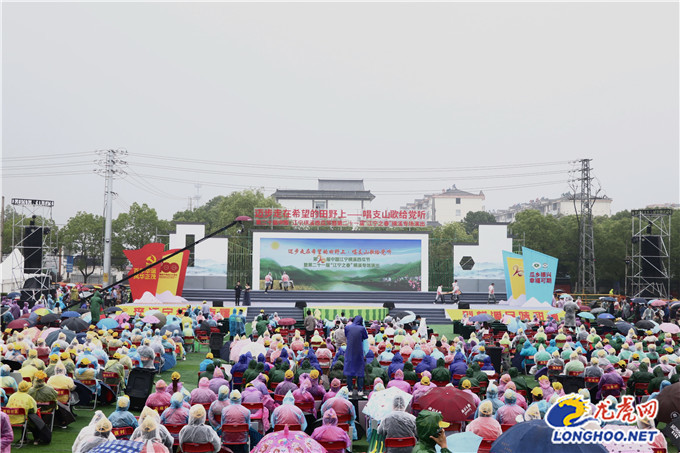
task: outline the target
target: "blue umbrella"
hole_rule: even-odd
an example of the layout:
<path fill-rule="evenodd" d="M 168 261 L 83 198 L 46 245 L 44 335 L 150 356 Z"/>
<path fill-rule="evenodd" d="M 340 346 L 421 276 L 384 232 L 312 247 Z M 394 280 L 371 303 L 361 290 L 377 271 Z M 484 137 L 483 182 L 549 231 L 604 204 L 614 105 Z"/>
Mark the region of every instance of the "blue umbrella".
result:
<path fill-rule="evenodd" d="M 105 330 L 117 328 L 119 325 L 117 321 L 111 318 L 106 318 L 101 320 L 97 323 L 97 327 Z"/>
<path fill-rule="evenodd" d="M 18 292 L 10 292 L 7 296 L 8 298 L 13 299 L 17 297 L 20 297 L 20 293 Z"/>
<path fill-rule="evenodd" d="M 71 318 L 80 317 L 81 315 L 80 313 L 73 311 L 66 311 L 61 314 L 61 318 Z"/>
<path fill-rule="evenodd" d="M 597 316 L 598 319 L 614 319 L 615 317 L 614 315 L 607 313 L 602 313 Z"/>
<path fill-rule="evenodd" d="M 478 450 L 483 438 L 480 436 L 471 432 L 454 433 L 446 437 L 447 441 L 447 448 L 453 453 L 477 453 Z M 435 447 L 436 452 L 440 452 L 441 448 L 437 445 Z"/>
<path fill-rule="evenodd" d="M 616 301 L 616 299 L 612 297 L 609 296 L 605 297 L 599 298 L 604 301 L 612 302 Z"/>
<path fill-rule="evenodd" d="M 592 314 L 588 312 L 582 312 L 578 313 L 579 318 L 580 317 L 586 319 L 594 320 L 595 318 L 596 317 Z"/>
<path fill-rule="evenodd" d="M 482 313 L 472 317 L 469 319 L 473 322 L 491 322 L 495 320 L 495 318 L 486 313 Z"/>
<path fill-rule="evenodd" d="M 518 333 L 516 332 L 520 329 L 526 330 L 526 326 L 524 323 L 520 322 L 518 323 L 516 319 L 514 319 L 510 321 L 510 322 L 507 326 L 508 331 L 512 332 L 513 333 Z"/>
<path fill-rule="evenodd" d="M 138 453 L 144 448 L 146 444 L 142 442 L 126 440 L 116 440 L 114 441 L 109 441 L 99 445 L 90 451 L 90 453 L 108 453 L 112 452 L 127 453 Z"/>
<path fill-rule="evenodd" d="M 618 331 L 625 335 L 631 330 L 629 329 L 634 329 L 634 326 L 629 323 L 622 321 L 618 321 L 615 325 Z"/>
<path fill-rule="evenodd" d="M 548 315 L 557 314 L 561 313 L 563 310 L 559 308 L 554 308 L 547 312 Z"/>
<path fill-rule="evenodd" d="M 532 420 L 524 422 L 518 423 L 501 435 L 493 444 L 491 448 L 491 453 L 513 453 L 521 451 L 539 451 L 542 453 L 607 453 L 606 447 L 598 444 L 553 444 L 552 439 L 553 429 L 546 424 L 544 420 Z"/>

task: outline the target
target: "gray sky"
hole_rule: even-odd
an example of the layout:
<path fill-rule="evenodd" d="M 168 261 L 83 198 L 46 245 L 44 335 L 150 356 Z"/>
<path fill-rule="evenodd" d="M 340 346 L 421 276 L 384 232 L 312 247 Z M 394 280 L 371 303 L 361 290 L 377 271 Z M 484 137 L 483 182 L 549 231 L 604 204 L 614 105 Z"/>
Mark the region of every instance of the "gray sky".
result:
<path fill-rule="evenodd" d="M 95 149 L 126 148 L 129 176 L 115 182 L 114 214 L 136 201 L 153 205 L 164 219 L 187 207 L 187 197 L 195 193 L 194 182 L 202 182 L 201 201 L 247 187 L 312 189 L 317 177 L 364 178 L 378 208 L 396 208 L 419 197 L 452 186 L 473 191 L 484 189 L 487 209 L 499 209 L 540 196 L 555 197 L 568 190 L 569 161 L 589 156 L 604 193 L 613 199 L 613 211 L 642 207 L 650 203 L 679 202 L 678 3 L 578 3 L 276 4 L 214 3 L 2 4 L 3 196 L 55 199 L 54 219 L 61 224 L 79 210 L 102 213 L 104 181 L 92 173 Z M 30 154 L 51 158 L 26 160 Z M 42 177 L 28 177 L 31 168 Z M 151 185 L 154 193 L 139 189 Z"/>

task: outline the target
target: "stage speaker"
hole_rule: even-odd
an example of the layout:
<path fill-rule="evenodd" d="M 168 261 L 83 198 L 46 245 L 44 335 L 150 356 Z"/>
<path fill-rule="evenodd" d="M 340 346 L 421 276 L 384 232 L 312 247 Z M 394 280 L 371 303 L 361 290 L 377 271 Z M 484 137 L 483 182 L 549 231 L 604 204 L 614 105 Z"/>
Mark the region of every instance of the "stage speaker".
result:
<path fill-rule="evenodd" d="M 490 357 L 491 361 L 497 374 L 501 375 L 501 364 L 502 360 L 501 358 L 502 352 L 502 348 L 494 346 L 490 346 L 485 349 L 487 353 Z"/>
<path fill-rule="evenodd" d="M 383 308 L 387 308 L 387 309 L 391 310 L 395 308 L 395 306 L 393 302 L 386 302 L 383 304 Z"/>
<path fill-rule="evenodd" d="M 210 343 L 209 341 L 211 351 L 214 357 L 220 357 L 220 351 L 223 345 L 224 341 L 224 334 L 220 333 L 212 333 L 210 336 Z"/>
<path fill-rule="evenodd" d="M 154 380 L 155 370 L 142 368 L 133 368 L 130 372 L 126 388 L 126 393 L 130 398 L 130 409 L 141 411 L 144 407 L 149 394 L 151 393 Z"/>
<path fill-rule="evenodd" d="M 43 230 L 41 227 L 29 226 L 24 229 L 23 247 L 24 261 L 24 273 L 39 273 L 42 267 L 42 261 L 43 255 L 42 251 L 43 239 Z"/>
<path fill-rule="evenodd" d="M 295 303 L 295 307 L 298 308 L 303 309 L 307 307 L 307 303 L 304 301 L 296 301 Z"/>
<path fill-rule="evenodd" d="M 217 307 L 221 308 L 224 307 L 224 302 L 222 301 L 213 301 L 212 305 L 214 306 L 212 307 Z"/>
<path fill-rule="evenodd" d="M 468 303 L 463 302 L 459 302 L 458 305 L 458 309 L 470 309 L 470 304 Z"/>
<path fill-rule="evenodd" d="M 657 235 L 647 235 L 642 236 L 641 249 L 641 254 L 642 258 L 641 263 L 642 276 L 645 278 L 662 278 L 661 246 L 661 238 Z"/>

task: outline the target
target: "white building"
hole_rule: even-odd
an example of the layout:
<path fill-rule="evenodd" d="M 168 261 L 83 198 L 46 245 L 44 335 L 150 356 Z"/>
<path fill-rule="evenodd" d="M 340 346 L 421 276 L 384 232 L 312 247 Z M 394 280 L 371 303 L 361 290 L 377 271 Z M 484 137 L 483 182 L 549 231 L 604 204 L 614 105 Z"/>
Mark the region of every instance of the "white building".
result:
<path fill-rule="evenodd" d="M 418 199 L 413 202 L 406 205 L 403 209 L 425 210 L 427 213 L 427 220 L 431 222 L 437 222 L 442 224 L 462 221 L 468 212 L 484 211 L 485 195 L 481 190 L 478 195 L 458 189 L 454 186 L 437 194 L 425 195 L 422 199 Z"/>
<path fill-rule="evenodd" d="M 512 206 L 506 210 L 492 212 L 497 222 L 513 222 L 517 213 L 530 209 L 537 210 L 544 215 L 562 216 L 580 214 L 581 203 L 579 199 L 574 200 L 574 195 L 569 193 L 565 193 L 561 197 L 552 199 L 544 197 L 524 203 L 519 203 Z M 605 196 L 596 199 L 592 208 L 593 216 L 610 216 L 612 199 Z"/>
<path fill-rule="evenodd" d="M 363 180 L 341 180 L 319 179 L 317 190 L 276 190 L 272 196 L 285 208 L 291 210 L 295 209 L 334 210 L 350 212 L 359 212 L 370 207 L 370 203 L 375 197 L 370 191 L 365 189 Z"/>

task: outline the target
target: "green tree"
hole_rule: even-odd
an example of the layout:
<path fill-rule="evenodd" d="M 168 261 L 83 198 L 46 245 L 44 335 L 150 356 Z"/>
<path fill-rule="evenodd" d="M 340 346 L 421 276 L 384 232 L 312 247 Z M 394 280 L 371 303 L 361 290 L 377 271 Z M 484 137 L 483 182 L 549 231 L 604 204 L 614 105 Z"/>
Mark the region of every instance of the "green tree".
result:
<path fill-rule="evenodd" d="M 112 221 L 113 240 L 112 247 L 112 263 L 122 269 L 128 262 L 122 250 L 131 249 L 138 249 L 151 242 L 161 242 L 167 245 L 167 235 L 171 229 L 170 221 L 159 219 L 156 210 L 145 204 L 140 205 L 136 202 L 131 205 L 128 213 L 120 213 L 116 219 Z"/>
<path fill-rule="evenodd" d="M 70 218 L 65 226 L 61 231 L 60 238 L 66 252 L 75 256 L 74 263 L 75 267 L 80 271 L 83 277 L 83 282 L 87 283 L 89 276 L 93 274 L 96 266 L 101 265 L 103 254 L 104 222 L 104 217 L 79 211 L 75 216 Z"/>
<path fill-rule="evenodd" d="M 474 238 L 466 232 L 465 228 L 462 222 L 452 222 L 440 226 L 433 229 L 430 235 L 429 246 L 429 282 L 430 290 L 436 289 L 439 284 L 449 285 L 453 279 L 453 262 L 457 257 L 453 257 L 453 245 L 459 243 L 474 243 Z"/>
<path fill-rule="evenodd" d="M 466 233 L 475 237 L 478 233 L 478 228 L 480 224 L 492 224 L 496 223 L 495 217 L 490 213 L 483 211 L 469 211 L 465 216 L 462 222 L 464 226 Z"/>
<path fill-rule="evenodd" d="M 593 218 L 593 227 L 595 246 L 595 268 L 597 285 L 600 291 L 608 291 L 613 288 L 618 287 L 621 292 L 625 290 L 625 273 L 626 269 L 625 262 L 626 256 L 630 255 L 631 245 L 631 220 L 629 211 L 623 211 L 612 217 L 602 216 Z"/>

